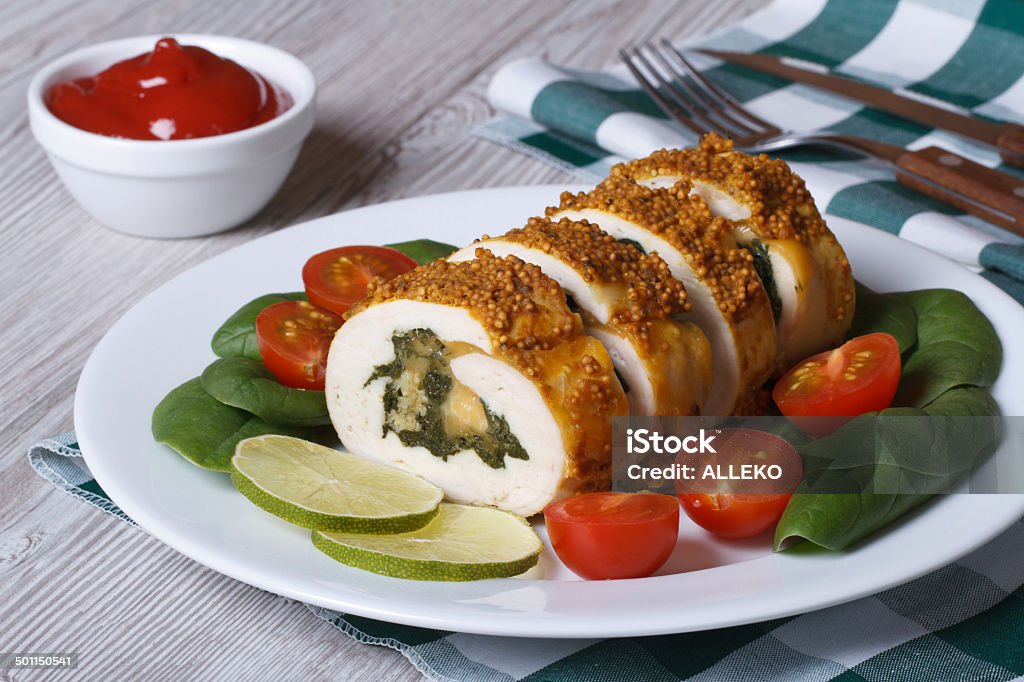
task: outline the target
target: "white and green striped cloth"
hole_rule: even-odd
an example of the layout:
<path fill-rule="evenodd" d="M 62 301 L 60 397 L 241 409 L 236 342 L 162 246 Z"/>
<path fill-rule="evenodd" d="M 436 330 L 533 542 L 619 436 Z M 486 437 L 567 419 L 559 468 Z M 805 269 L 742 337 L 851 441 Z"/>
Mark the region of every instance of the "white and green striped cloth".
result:
<path fill-rule="evenodd" d="M 1024 2 L 1009 0 L 779 0 L 733 27 L 688 45 L 779 55 L 814 62 L 844 75 L 930 98 L 978 116 L 1024 124 Z M 602 72 L 582 72 L 527 58 L 507 64 L 495 74 L 488 91 L 489 101 L 503 115 L 476 128 L 479 135 L 552 163 L 587 181 L 600 180 L 614 163 L 662 148 L 694 144 L 694 135 L 668 118 L 639 88 L 622 64 Z M 824 212 L 880 228 L 943 254 L 974 269 L 1024 303 L 1024 239 L 898 185 L 891 169 L 875 161 L 805 149 L 777 154 L 809 178 L 808 166 L 815 166 L 810 189 Z M 759 115 L 785 129 L 830 131 L 867 137 L 915 149 L 935 145 L 952 149 L 985 165 L 1024 177 L 1024 172 L 1001 163 L 997 153 L 984 145 L 874 110 L 847 99 L 692 53 L 692 61 L 713 81 Z"/>
<path fill-rule="evenodd" d="M 684 680 L 756 682 L 762 680 L 811 681 L 840 680 L 874 680 L 890 682 L 933 680 L 990 681 L 1024 679 L 1024 522 L 1019 522 L 986 546 L 952 564 L 909 583 L 854 602 L 790 618 L 711 631 L 639 638 L 570 640 L 514 639 L 425 629 L 376 621 L 309 605 L 311 611 L 357 641 L 397 649 L 426 676 L 435 680 L 467 682 L 583 682 L 595 679 L 610 682 L 674 682 Z M 86 467 L 72 432 L 39 442 L 27 454 L 34 469 L 55 486 L 129 523 L 133 523 L 106 495 Z"/>

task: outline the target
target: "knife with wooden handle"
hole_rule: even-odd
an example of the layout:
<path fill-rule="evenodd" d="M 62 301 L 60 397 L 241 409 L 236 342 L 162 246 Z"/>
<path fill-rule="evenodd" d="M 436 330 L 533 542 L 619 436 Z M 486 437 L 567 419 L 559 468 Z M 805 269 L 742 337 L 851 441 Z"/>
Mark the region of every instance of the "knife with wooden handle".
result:
<path fill-rule="evenodd" d="M 995 148 L 1005 162 L 1024 168 L 1024 126 L 1011 123 L 995 123 L 938 105 L 929 103 L 925 99 L 903 94 L 829 73 L 825 67 L 804 61 L 764 54 L 753 54 L 702 49 L 698 51 L 723 61 L 809 85 L 850 98 L 904 118 L 932 127 L 955 133 Z"/>
<path fill-rule="evenodd" d="M 1024 182 L 1013 177 L 937 147 L 933 146 L 915 151 L 904 151 L 895 159 L 897 179 L 904 185 L 1020 235 L 1024 237 Z"/>
<path fill-rule="evenodd" d="M 952 152 L 933 146 L 918 150 L 909 150 L 892 144 L 846 135 L 826 133 L 814 136 L 823 143 L 868 154 L 891 163 L 895 169 L 897 180 L 905 186 L 1004 228 L 1024 237 L 1024 181 L 997 170 L 984 166 Z"/>

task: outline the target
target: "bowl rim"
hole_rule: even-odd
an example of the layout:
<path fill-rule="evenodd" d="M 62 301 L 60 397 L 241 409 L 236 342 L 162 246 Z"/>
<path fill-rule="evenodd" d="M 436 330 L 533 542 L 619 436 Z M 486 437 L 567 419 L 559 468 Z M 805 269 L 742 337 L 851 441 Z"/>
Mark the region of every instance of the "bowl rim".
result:
<path fill-rule="evenodd" d="M 77 48 L 52 60 L 39 69 L 30 81 L 27 91 L 28 112 L 33 126 L 47 126 L 67 140 L 90 145 L 102 144 L 126 151 L 150 152 L 155 151 L 182 153 L 186 151 L 245 142 L 271 133 L 304 117 L 315 101 L 317 90 L 316 78 L 311 69 L 300 59 L 291 53 L 271 45 L 238 37 L 215 34 L 170 32 L 121 38 Z M 159 39 L 171 37 L 183 42 L 210 49 L 209 45 L 216 43 L 229 43 L 242 49 L 262 51 L 279 60 L 302 84 L 301 93 L 275 81 L 275 85 L 285 89 L 293 100 L 292 106 L 280 115 L 257 125 L 237 131 L 204 137 L 174 140 L 143 140 L 113 137 L 84 130 L 61 120 L 50 111 L 44 100 L 45 91 L 56 73 L 94 56 L 108 51 L 125 52 L 124 56 L 114 57 L 110 64 L 137 54 L 140 45 L 148 44 L 150 49 Z M 37 141 L 49 151 L 61 155 L 59 150 L 53 149 L 36 134 Z M 246 68 L 252 67 L 234 57 L 229 57 Z"/>

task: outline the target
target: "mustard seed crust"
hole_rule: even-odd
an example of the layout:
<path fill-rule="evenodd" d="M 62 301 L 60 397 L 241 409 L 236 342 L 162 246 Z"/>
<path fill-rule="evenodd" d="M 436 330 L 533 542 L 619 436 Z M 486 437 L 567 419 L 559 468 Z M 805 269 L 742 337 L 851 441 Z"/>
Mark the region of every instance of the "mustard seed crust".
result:
<path fill-rule="evenodd" d="M 377 279 L 369 284 L 367 298 L 345 313 L 346 320 L 373 304 L 399 299 L 414 300 L 464 308 L 481 322 L 501 352 L 544 350 L 582 335 L 582 324 L 578 316 L 569 309 L 562 289 L 555 280 L 543 274 L 538 267 L 513 256 L 501 258 L 480 249 L 475 260 L 454 263 L 444 260 L 433 261 L 389 281 Z"/>
<path fill-rule="evenodd" d="M 612 447 L 612 416 L 626 416 L 629 411 L 627 398 L 615 373 L 612 361 L 605 348 L 594 338 L 584 335 L 549 350 L 533 352 L 533 359 L 539 369 L 539 380 L 534 380 L 557 421 L 561 425 L 563 445 L 568 456 L 563 468 L 566 484 L 576 492 L 587 490 L 607 490 L 610 486 L 610 467 Z"/>
<path fill-rule="evenodd" d="M 611 177 L 642 183 L 658 178 L 679 178 L 682 185 L 697 183 L 708 186 L 726 194 L 749 211 L 749 217 L 736 221 L 738 238 L 743 234 L 761 239 L 771 249 L 791 241 L 803 245 L 811 255 L 824 278 L 828 323 L 821 331 L 822 347 L 838 342 L 849 328 L 855 307 L 853 277 L 846 254 L 820 214 L 804 182 L 784 161 L 761 155 L 750 155 L 734 150 L 731 141 L 714 134 L 707 134 L 696 148 L 662 149 L 645 158 L 617 165 L 611 169 Z"/>
<path fill-rule="evenodd" d="M 611 171 L 611 177 L 641 182 L 657 177 L 678 176 L 687 181 L 699 181 L 720 189 L 750 210 L 746 225 L 759 237 L 771 239 L 794 239 L 806 243 L 823 235 L 831 235 L 802 179 L 784 161 L 770 158 L 766 154 L 752 155 L 734 151 L 732 141 L 711 133 L 704 136 L 698 147 L 682 149 L 661 149 L 644 158 L 615 165 Z"/>
<path fill-rule="evenodd" d="M 752 253 L 737 246 L 732 236 L 733 224 L 728 219 L 713 216 L 704 199 L 690 193 L 690 183 L 681 182 L 670 188 L 648 188 L 621 176 L 611 176 L 589 193 L 562 193 L 559 207 L 549 207 L 546 212 L 549 217 L 566 210 L 579 211 L 589 209 L 607 212 L 638 225 L 668 242 L 684 256 L 696 276 L 708 288 L 723 314 L 730 320 L 742 319 L 752 302 L 766 295 L 754 268 Z"/>
<path fill-rule="evenodd" d="M 653 395 L 653 416 L 692 415 L 701 413 L 713 380 L 711 346 L 704 332 L 693 322 L 674 319 L 664 319 L 630 323 L 618 323 L 601 327 L 606 333 L 610 333 L 630 343 L 645 366 Z"/>
<path fill-rule="evenodd" d="M 564 217 L 556 222 L 546 218 L 532 217 L 524 227 L 510 230 L 498 239 L 541 251 L 560 261 L 577 272 L 590 285 L 620 285 L 624 286 L 622 303 L 612 315 L 615 320 L 625 322 L 640 322 L 645 320 L 662 319 L 690 310 L 685 287 L 682 282 L 673 277 L 666 262 L 656 254 L 645 254 L 631 244 L 620 242 L 596 225 L 585 220 L 577 222 Z M 486 236 L 481 244 L 484 249 L 486 245 Z"/>

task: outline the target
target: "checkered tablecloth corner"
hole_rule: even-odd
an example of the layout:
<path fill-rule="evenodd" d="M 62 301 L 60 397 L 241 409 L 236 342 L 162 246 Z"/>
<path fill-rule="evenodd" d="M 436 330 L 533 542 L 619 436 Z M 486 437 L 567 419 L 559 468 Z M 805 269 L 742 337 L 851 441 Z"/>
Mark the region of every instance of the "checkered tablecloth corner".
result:
<path fill-rule="evenodd" d="M 359 642 L 397 649 L 425 676 L 437 680 L 468 682 L 564 682 L 584 680 L 647 681 L 878 680 L 893 682 L 941 679 L 974 680 L 1012 680 L 1024 675 L 1024 522 L 1019 522 L 989 544 L 962 559 L 914 581 L 850 603 L 786 619 L 705 632 L 623 639 L 515 639 L 432 630 L 376 621 L 307 604 L 312 613 Z M 39 474 L 62 490 L 126 522 L 133 523 L 107 496 L 86 467 L 72 432 L 37 443 L 29 449 L 29 462 Z"/>
<path fill-rule="evenodd" d="M 769 53 L 815 62 L 841 74 L 934 99 L 979 116 L 1024 123 L 1024 3 L 1012 0 L 780 0 L 740 23 L 689 45 Z M 599 180 L 622 158 L 643 155 L 657 147 L 694 143 L 693 134 L 670 121 L 640 89 L 622 64 L 601 72 L 582 72 L 527 58 L 503 66 L 495 75 L 487 95 L 501 116 L 476 126 L 476 134 L 553 164 L 586 181 Z M 874 161 L 804 149 L 781 153 L 798 172 L 812 178 L 811 188 L 820 208 L 827 213 L 883 229 L 969 266 L 1024 304 L 1024 239 L 898 185 L 890 169 Z M 1024 177 L 1022 170 L 1004 164 L 992 148 L 859 105 L 854 101 L 690 53 L 693 60 L 706 76 L 761 116 L 785 128 L 854 134 L 916 149 L 934 145 L 950 148 L 987 166 Z"/>

